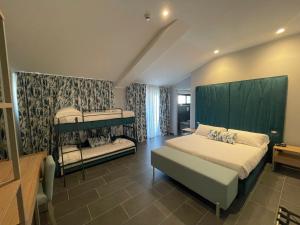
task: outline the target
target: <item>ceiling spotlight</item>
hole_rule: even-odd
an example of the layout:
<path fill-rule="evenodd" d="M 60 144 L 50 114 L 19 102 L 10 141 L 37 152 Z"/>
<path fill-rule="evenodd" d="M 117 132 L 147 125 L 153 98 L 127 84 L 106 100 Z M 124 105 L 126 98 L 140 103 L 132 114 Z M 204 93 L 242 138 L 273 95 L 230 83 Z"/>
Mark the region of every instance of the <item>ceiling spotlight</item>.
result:
<path fill-rule="evenodd" d="M 281 28 L 277 30 L 276 33 L 276 34 L 280 34 L 285 32 L 285 28 Z"/>
<path fill-rule="evenodd" d="M 162 15 L 163 17 L 167 17 L 169 14 L 169 10 L 166 9 L 162 11 Z"/>
<path fill-rule="evenodd" d="M 214 51 L 214 54 L 219 54 L 220 51 L 218 49 Z"/>
<path fill-rule="evenodd" d="M 150 13 L 146 12 L 144 15 L 145 20 L 148 22 L 152 19 L 151 18 Z"/>

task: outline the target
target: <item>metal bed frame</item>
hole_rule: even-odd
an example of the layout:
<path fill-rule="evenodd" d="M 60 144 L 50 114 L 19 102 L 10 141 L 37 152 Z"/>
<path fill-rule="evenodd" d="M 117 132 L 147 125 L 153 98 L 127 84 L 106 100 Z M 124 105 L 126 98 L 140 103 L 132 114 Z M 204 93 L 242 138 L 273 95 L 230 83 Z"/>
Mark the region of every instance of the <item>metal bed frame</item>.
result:
<path fill-rule="evenodd" d="M 85 117 L 84 113 L 92 111 L 90 110 L 82 110 L 82 122 L 78 122 L 78 117 L 75 117 L 75 123 L 60 123 L 59 118 L 57 124 L 54 124 L 54 130 L 55 134 L 54 139 L 56 139 L 57 147 L 55 148 L 58 154 L 59 150 L 61 154 L 62 163 L 61 164 L 57 161 L 60 176 L 63 176 L 64 180 L 64 186 L 66 186 L 66 181 L 65 176 L 66 172 L 76 170 L 80 167 L 82 171 L 82 176 L 85 180 L 85 163 L 89 166 L 110 160 L 121 156 L 126 154 L 135 153 L 137 148 L 137 135 L 135 121 L 135 117 L 124 117 L 123 113 L 123 109 L 119 108 L 110 109 L 109 110 L 113 110 L 117 109 L 121 110 L 121 114 L 120 118 L 115 118 L 111 119 L 90 121 L 85 121 Z M 130 140 L 134 142 L 135 146 L 133 147 L 121 149 L 118 151 L 99 156 L 94 157 L 87 159 L 83 159 L 82 154 L 82 149 L 79 131 L 95 129 L 106 127 L 109 127 L 109 133 L 111 138 L 113 138 L 111 135 L 111 126 L 123 126 L 123 135 L 115 136 L 115 138 L 121 137 Z M 78 150 L 76 150 L 64 153 L 63 150 L 63 143 L 62 139 L 61 134 L 75 132 L 75 137 L 78 148 Z M 64 162 L 64 154 L 77 151 L 80 151 L 80 160 L 72 163 L 66 164 Z M 132 130 L 133 137 L 131 137 L 124 135 L 125 131 L 125 128 Z M 95 109 L 94 112 L 99 112 L 108 110 L 108 109 Z M 58 156 L 59 159 L 59 153 Z"/>

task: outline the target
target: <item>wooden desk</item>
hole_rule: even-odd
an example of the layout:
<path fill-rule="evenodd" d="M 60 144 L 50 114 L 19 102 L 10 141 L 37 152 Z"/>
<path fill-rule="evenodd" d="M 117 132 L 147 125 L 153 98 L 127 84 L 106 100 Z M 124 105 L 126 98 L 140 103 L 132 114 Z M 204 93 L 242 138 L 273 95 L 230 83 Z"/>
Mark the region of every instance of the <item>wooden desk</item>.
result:
<path fill-rule="evenodd" d="M 288 145 L 286 147 L 276 146 L 273 147 L 273 169 L 275 169 L 276 162 L 277 163 L 279 163 L 295 167 L 300 168 L 300 147 Z"/>
<path fill-rule="evenodd" d="M 41 164 L 43 160 L 47 155 L 46 151 L 34 154 L 20 157 L 20 169 L 21 177 L 20 182 L 22 190 L 25 218 L 25 224 L 31 225 L 36 202 L 36 195 L 38 190 L 39 184 L 39 179 Z M 7 197 L 3 198 L 2 196 L 7 196 L 14 193 L 12 188 L 12 192 L 7 190 L 6 186 L 2 186 L 0 189 L 0 197 L 1 195 L 0 204 L 0 210 L 4 209 L 4 213 L 0 213 L 0 224 L 8 224 L 7 220 L 10 221 L 9 224 L 19 224 L 19 218 L 18 209 L 16 203 L 16 197 L 14 198 Z M 10 180 L 14 180 L 13 174 L 12 161 L 0 161 L 0 185 Z M 13 181 L 10 185 L 14 187 L 18 184 Z M 6 202 L 10 200 L 12 202 Z"/>

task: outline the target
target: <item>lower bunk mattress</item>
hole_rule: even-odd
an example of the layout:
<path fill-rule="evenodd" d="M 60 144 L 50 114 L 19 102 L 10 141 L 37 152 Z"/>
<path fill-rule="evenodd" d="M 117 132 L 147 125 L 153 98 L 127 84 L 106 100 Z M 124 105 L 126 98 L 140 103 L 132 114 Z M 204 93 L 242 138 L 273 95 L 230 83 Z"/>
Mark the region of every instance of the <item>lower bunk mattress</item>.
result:
<path fill-rule="evenodd" d="M 116 139 L 119 141 L 117 141 L 99 146 L 95 147 L 82 148 L 82 156 L 83 160 L 86 160 L 103 156 L 107 155 L 111 153 L 122 151 L 122 150 L 135 148 L 135 143 L 130 140 L 121 138 L 123 139 Z M 73 146 L 64 146 L 63 149 L 64 154 L 63 155 L 63 159 L 64 165 L 67 165 L 82 161 L 81 160 L 81 155 L 79 150 L 75 145 Z M 59 154 L 59 159 L 58 161 L 61 166 L 62 164 L 62 160 L 61 151 Z"/>

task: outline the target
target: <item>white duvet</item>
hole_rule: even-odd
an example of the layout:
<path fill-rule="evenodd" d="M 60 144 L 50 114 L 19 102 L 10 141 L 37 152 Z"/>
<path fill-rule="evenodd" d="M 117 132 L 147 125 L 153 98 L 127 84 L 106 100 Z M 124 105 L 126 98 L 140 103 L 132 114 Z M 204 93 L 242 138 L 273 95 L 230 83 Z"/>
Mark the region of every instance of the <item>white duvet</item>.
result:
<path fill-rule="evenodd" d="M 119 138 L 114 143 L 110 143 L 103 145 L 91 148 L 92 147 L 84 148 L 82 150 L 82 156 L 84 160 L 108 154 L 114 152 L 120 151 L 124 149 L 130 148 L 135 146 L 134 142 L 131 141 L 127 139 Z M 65 152 L 64 156 L 63 154 L 64 160 L 64 164 L 66 165 L 72 163 L 78 162 L 82 159 L 81 158 L 80 152 L 78 148 L 73 146 L 74 147 L 68 147 L 63 148 L 63 152 Z M 59 163 L 62 164 L 62 159 L 60 151 L 59 154 Z M 73 152 L 71 152 L 67 153 L 69 149 Z M 79 151 L 73 151 L 77 149 Z"/>
<path fill-rule="evenodd" d="M 204 136 L 193 134 L 185 136 L 172 139 L 166 141 L 166 145 L 188 153 L 192 154 L 201 158 L 212 162 L 226 167 L 236 171 L 240 179 L 245 179 L 256 166 L 265 154 L 267 151 L 267 146 L 259 148 L 246 145 L 242 144 L 230 144 L 213 140 L 211 140 Z"/>

